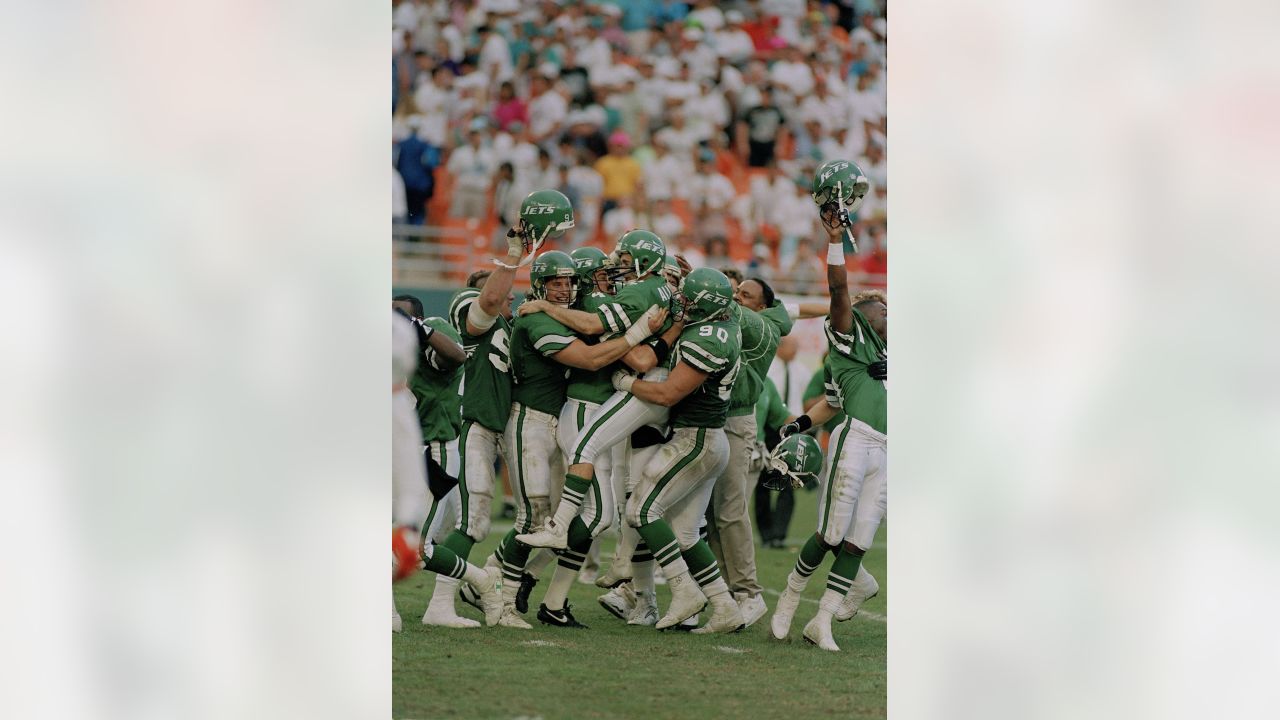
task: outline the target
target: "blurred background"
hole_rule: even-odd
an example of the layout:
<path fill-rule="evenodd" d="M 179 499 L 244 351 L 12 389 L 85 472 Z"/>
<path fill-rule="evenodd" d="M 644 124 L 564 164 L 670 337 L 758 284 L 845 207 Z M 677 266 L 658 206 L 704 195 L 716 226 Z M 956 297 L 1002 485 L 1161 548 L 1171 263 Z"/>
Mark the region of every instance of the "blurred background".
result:
<path fill-rule="evenodd" d="M 393 10 L 393 238 L 395 291 L 419 294 L 431 315 L 473 270 L 490 264 L 525 195 L 536 189 L 557 188 L 572 200 L 578 227 L 552 249 L 593 245 L 609 251 L 620 234 L 637 226 L 657 231 L 671 252 L 684 254 L 695 267 L 732 268 L 770 282 L 780 294 L 825 295 L 824 243 L 810 194 L 813 169 L 832 158 L 856 160 L 874 187 L 856 217 L 857 249 L 846 247 L 854 287 L 884 287 L 887 268 L 886 199 L 886 29 L 884 0 L 635 1 L 397 0 Z M 527 287 L 527 271 L 517 279 L 517 288 Z"/>

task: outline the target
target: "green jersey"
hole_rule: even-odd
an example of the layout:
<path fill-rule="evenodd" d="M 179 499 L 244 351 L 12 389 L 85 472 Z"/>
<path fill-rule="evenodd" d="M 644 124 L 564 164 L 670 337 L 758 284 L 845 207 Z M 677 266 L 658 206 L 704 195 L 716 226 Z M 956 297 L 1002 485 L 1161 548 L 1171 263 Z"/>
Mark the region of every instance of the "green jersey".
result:
<path fill-rule="evenodd" d="M 604 330 L 600 337 L 602 342 L 622 334 L 652 306 L 669 307 L 672 297 L 672 291 L 665 278 L 658 275 L 651 275 L 642 279 L 625 284 L 618 293 L 600 304 L 595 311 L 602 323 Z M 670 326 L 671 321 L 670 317 L 659 334 Z"/>
<path fill-rule="evenodd" d="M 790 414 L 773 382 L 766 376 L 763 383 L 763 393 L 757 402 L 755 409 L 757 429 L 757 439 L 762 442 L 766 442 L 766 435 L 769 430 L 775 431 L 785 423 Z"/>
<path fill-rule="evenodd" d="M 731 320 L 699 322 L 684 328 L 673 350 L 676 363 L 683 362 L 709 375 L 702 384 L 670 409 L 672 427 L 722 428 L 726 423 L 732 386 L 739 377 L 741 340 L 741 332 L 737 323 Z"/>
<path fill-rule="evenodd" d="M 814 373 L 804 391 L 802 398 L 803 404 L 807 407 L 813 399 L 823 397 L 830 379 L 829 369 L 825 355 L 822 364 Z M 838 410 L 834 416 L 823 425 L 822 429 L 828 433 L 832 432 L 838 424 L 844 420 L 846 416 L 842 411 Z M 829 403 L 834 407 L 838 407 L 838 403 L 834 400 Z"/>
<path fill-rule="evenodd" d="M 425 443 L 436 441 L 446 442 L 457 437 L 461 426 L 460 408 L 457 399 L 463 372 L 462 366 L 446 371 L 440 371 L 425 363 L 420 363 L 417 371 L 410 377 L 409 386 L 415 397 L 423 436 Z M 425 323 L 446 336 L 461 344 L 460 336 L 447 321 L 439 317 L 425 318 Z"/>
<path fill-rule="evenodd" d="M 553 356 L 573 343 L 577 339 L 572 331 L 546 313 L 535 313 L 517 318 L 514 323 L 510 348 L 513 374 L 512 400 L 532 409 L 558 417 L 566 398 L 568 367 L 556 361 Z"/>
<path fill-rule="evenodd" d="M 742 341 L 740 358 L 743 366 L 731 392 L 729 411 L 729 416 L 738 416 L 752 413 L 761 395 L 767 375 L 782 336 L 789 334 L 792 326 L 792 321 L 781 303 L 775 301 L 774 306 L 757 312 L 733 303 L 731 311 L 741 327 Z"/>
<path fill-rule="evenodd" d="M 569 372 L 569 382 L 566 397 L 599 405 L 607 401 L 615 392 L 611 379 L 616 363 L 594 371 L 570 367 Z M 596 314 L 602 305 L 612 300 L 614 296 L 595 290 L 582 298 L 582 310 Z"/>
<path fill-rule="evenodd" d="M 849 334 L 838 333 L 832 328 L 829 317 L 826 322 L 826 332 L 831 351 L 827 360 L 829 381 L 827 392 L 828 402 L 841 407 L 847 415 L 864 423 L 880 433 L 887 433 L 887 392 L 884 381 L 872 378 L 867 372 L 868 365 L 886 358 L 887 347 L 859 310 L 853 309 L 853 326 Z"/>
<path fill-rule="evenodd" d="M 461 419 L 471 421 L 499 434 L 505 431 L 511 403 L 511 388 L 509 347 L 510 321 L 499 315 L 492 326 L 482 334 L 473 336 L 466 332 L 466 317 L 470 307 L 477 298 L 470 298 L 454 309 L 457 315 L 452 319 L 458 327 L 463 328 L 461 335 L 463 348 L 467 355 L 461 389 Z"/>

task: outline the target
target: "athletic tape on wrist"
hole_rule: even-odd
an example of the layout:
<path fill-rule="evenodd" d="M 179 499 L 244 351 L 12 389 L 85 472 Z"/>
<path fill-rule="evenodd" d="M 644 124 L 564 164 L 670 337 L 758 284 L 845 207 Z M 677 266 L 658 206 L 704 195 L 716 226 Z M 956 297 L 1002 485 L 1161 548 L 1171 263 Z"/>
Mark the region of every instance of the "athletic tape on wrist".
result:
<path fill-rule="evenodd" d="M 828 245 L 827 262 L 828 265 L 844 265 L 843 242 L 839 243 L 832 243 Z"/>

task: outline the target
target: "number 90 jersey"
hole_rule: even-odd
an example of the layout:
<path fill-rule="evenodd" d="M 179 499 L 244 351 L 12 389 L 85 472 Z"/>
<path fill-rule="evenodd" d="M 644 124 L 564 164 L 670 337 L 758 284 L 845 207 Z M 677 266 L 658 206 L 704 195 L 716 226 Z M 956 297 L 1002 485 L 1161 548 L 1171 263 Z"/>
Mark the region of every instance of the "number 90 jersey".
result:
<path fill-rule="evenodd" d="M 466 332 L 466 319 L 471 303 L 476 301 L 476 297 L 461 298 L 456 297 L 450 308 L 451 319 L 460 330 L 462 346 L 467 356 L 464 367 L 463 383 L 461 389 L 461 417 L 463 421 L 473 421 L 490 430 L 501 434 L 505 431 L 512 398 L 509 351 L 510 321 L 500 315 L 485 333 L 474 337 Z"/>
<path fill-rule="evenodd" d="M 673 351 L 676 364 L 683 362 L 700 371 L 708 373 L 706 380 L 671 409 L 671 424 L 675 427 L 720 428 L 724 426 L 727 418 L 731 389 L 737 379 L 740 367 L 741 329 L 734 320 L 716 320 L 687 326 L 681 333 Z"/>

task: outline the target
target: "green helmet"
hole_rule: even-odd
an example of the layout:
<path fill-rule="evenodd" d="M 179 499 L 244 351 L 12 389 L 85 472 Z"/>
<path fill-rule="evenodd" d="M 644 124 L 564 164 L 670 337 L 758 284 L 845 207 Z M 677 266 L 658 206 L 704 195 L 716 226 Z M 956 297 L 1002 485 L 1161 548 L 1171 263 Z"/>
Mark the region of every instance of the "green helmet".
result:
<path fill-rule="evenodd" d="M 573 250 L 570 255 L 573 259 L 578 278 L 579 296 L 597 289 L 596 273 L 607 266 L 608 262 L 606 254 L 598 248 L 587 246 Z"/>
<path fill-rule="evenodd" d="M 575 281 L 570 284 L 571 289 L 568 304 L 572 305 L 576 298 L 578 290 L 576 269 L 574 261 L 567 253 L 552 250 L 539 254 L 532 264 L 530 272 L 531 286 L 531 294 L 534 298 L 547 299 L 547 292 L 546 281 L 562 276 Z"/>
<path fill-rule="evenodd" d="M 665 245 L 659 236 L 648 230 L 633 229 L 620 237 L 610 260 L 623 272 L 634 272 L 639 278 L 661 270 L 664 264 L 666 252 Z M 620 257 L 627 253 L 630 257 L 629 264 L 623 264 Z"/>
<path fill-rule="evenodd" d="M 558 238 L 575 225 L 572 205 L 566 196 L 555 190 L 548 189 L 531 192 L 523 201 L 519 213 L 527 251 L 532 253 L 549 238 Z"/>
<path fill-rule="evenodd" d="M 683 306 L 685 322 L 692 323 L 709 320 L 728 311 L 733 303 L 733 295 L 732 286 L 728 278 L 719 270 L 704 267 L 693 270 L 685 277 L 680 290 Z"/>
<path fill-rule="evenodd" d="M 823 455 L 819 444 L 812 436 L 804 434 L 795 434 L 784 439 L 775 447 L 768 460 L 768 466 L 761 479 L 761 484 L 771 490 L 781 490 L 787 487 L 800 488 L 810 483 L 816 482 L 823 466 Z"/>
<path fill-rule="evenodd" d="M 816 204 L 821 207 L 832 203 L 843 204 L 847 212 L 851 213 L 857 210 L 869 190 L 869 182 L 857 164 L 847 160 L 832 160 L 822 165 L 815 173 L 812 184 L 812 196 Z"/>
<path fill-rule="evenodd" d="M 449 305 L 448 318 L 451 324 L 457 332 L 464 333 L 466 326 L 466 317 L 462 310 L 464 303 L 471 299 L 476 298 L 480 295 L 480 290 L 468 287 L 457 291 L 451 299 Z"/>

